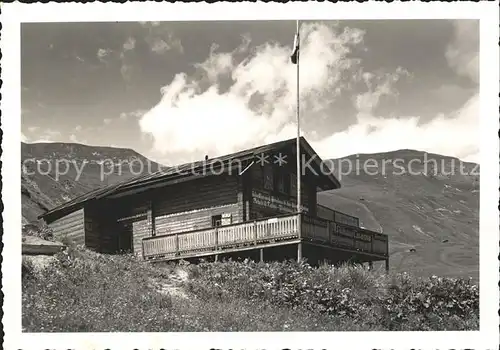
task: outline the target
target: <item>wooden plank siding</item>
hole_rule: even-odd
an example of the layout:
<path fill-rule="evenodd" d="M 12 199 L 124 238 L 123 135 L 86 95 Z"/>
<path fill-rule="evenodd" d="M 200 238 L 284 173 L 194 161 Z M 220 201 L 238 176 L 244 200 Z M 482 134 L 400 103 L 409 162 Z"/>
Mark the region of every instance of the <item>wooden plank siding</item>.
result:
<path fill-rule="evenodd" d="M 99 221 L 95 215 L 96 211 L 91 209 L 93 208 L 89 206 L 84 210 L 85 232 L 85 246 L 91 249 L 98 251 L 102 251 L 101 236 L 102 229 L 100 225 Z"/>
<path fill-rule="evenodd" d="M 132 229 L 133 249 L 133 253 L 138 256 L 141 257 L 143 253 L 142 250 L 142 241 L 143 239 L 151 236 L 151 220 L 149 216 L 145 216 L 147 217 L 142 220 L 132 222 Z"/>
<path fill-rule="evenodd" d="M 199 229 L 208 228 L 212 227 L 212 216 L 216 215 L 231 214 L 231 223 L 238 223 L 244 221 L 244 215 L 241 179 L 238 179 L 239 175 L 214 175 L 216 176 L 205 177 L 193 182 L 180 184 L 174 187 L 170 187 L 155 196 L 154 202 L 156 235 L 172 234 Z"/>
<path fill-rule="evenodd" d="M 333 221 L 337 223 L 357 227 L 359 227 L 359 218 L 339 212 L 329 208 L 321 205 L 317 205 L 317 217 L 327 220 Z"/>
<path fill-rule="evenodd" d="M 113 208 L 115 217 L 109 217 L 106 221 L 116 223 L 107 225 L 107 230 L 114 239 L 113 243 L 116 250 L 118 237 L 127 235 L 131 230 L 133 251 L 136 256 L 142 256 L 142 239 L 156 235 L 168 235 L 192 230 L 212 227 L 212 215 L 230 214 L 230 223 L 238 223 L 244 220 L 245 211 L 243 207 L 243 184 L 238 175 L 231 175 L 225 174 L 221 175 L 202 177 L 190 182 L 180 183 L 176 185 L 141 193 L 110 201 L 107 205 Z M 107 234 L 101 230 L 100 235 Z"/>
<path fill-rule="evenodd" d="M 235 223 L 242 222 L 239 205 L 236 203 L 233 204 L 193 210 L 185 212 L 169 214 L 155 217 L 156 235 L 163 235 L 172 234 L 200 229 L 208 228 L 212 227 L 212 216 L 226 214 L 231 214 L 231 223 Z"/>
<path fill-rule="evenodd" d="M 290 213 L 295 213 L 297 204 L 296 187 L 297 179 L 295 173 L 295 169 L 292 169 L 292 165 L 288 164 L 280 166 L 274 164 L 268 166 L 272 167 L 273 177 L 273 184 L 271 188 L 265 186 L 265 172 L 264 167 L 259 164 L 255 164 L 251 169 L 251 179 L 247 193 L 249 197 L 248 211 L 252 220 L 261 218 Z M 301 204 L 304 211 L 310 215 L 316 215 L 316 187 L 314 183 L 314 178 L 310 176 L 303 176 L 301 183 Z M 284 178 L 285 191 L 281 191 L 278 187 L 278 180 L 275 179 L 280 176 Z"/>
<path fill-rule="evenodd" d="M 320 205 L 318 205 L 317 208 L 317 217 L 327 220 L 334 221 L 335 217 L 335 211 L 327 207 Z"/>
<path fill-rule="evenodd" d="M 70 240 L 74 243 L 80 245 L 85 243 L 85 228 L 84 213 L 84 209 L 82 208 L 58 219 L 48 224 L 49 227 L 53 230 L 53 234 L 56 239 L 60 240 L 66 238 Z"/>

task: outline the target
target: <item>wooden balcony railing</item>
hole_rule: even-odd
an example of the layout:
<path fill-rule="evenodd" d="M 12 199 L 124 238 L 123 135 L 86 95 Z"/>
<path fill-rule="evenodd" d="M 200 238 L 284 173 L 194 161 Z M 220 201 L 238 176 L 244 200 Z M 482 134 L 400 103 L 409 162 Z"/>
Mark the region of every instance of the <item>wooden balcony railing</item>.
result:
<path fill-rule="evenodd" d="M 175 257 L 189 255 L 198 252 L 215 252 L 228 247 L 252 244 L 256 246 L 278 240 L 289 240 L 298 239 L 298 231 L 299 215 L 294 214 L 283 216 L 230 225 L 175 234 L 149 237 L 142 240 L 144 259 Z M 318 218 L 314 218 L 301 214 L 301 237 L 307 239 L 338 247 L 382 256 L 386 256 L 388 251 L 388 240 L 386 235 Z"/>

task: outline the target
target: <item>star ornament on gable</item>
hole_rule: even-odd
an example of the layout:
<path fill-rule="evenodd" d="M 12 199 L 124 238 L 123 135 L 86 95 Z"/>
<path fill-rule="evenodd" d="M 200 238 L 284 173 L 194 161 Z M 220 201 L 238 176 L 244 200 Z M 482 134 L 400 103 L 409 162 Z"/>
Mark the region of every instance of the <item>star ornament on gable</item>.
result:
<path fill-rule="evenodd" d="M 257 158 L 257 162 L 255 163 L 261 164 L 259 165 L 263 166 L 268 163 L 269 163 L 269 159 L 268 161 L 269 156 L 263 153 L 260 153 L 262 154 L 256 156 Z"/>
<path fill-rule="evenodd" d="M 281 152 L 277 155 L 278 156 L 274 155 L 275 160 L 274 163 L 279 165 L 280 166 L 287 164 L 287 160 L 286 162 L 287 155 L 283 155 Z"/>

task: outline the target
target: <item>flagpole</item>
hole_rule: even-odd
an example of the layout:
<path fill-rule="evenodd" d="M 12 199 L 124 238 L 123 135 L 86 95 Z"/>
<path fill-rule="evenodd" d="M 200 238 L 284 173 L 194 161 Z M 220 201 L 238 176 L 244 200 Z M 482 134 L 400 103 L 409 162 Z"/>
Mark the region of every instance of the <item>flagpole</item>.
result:
<path fill-rule="evenodd" d="M 299 241 L 298 245 L 297 258 L 299 262 L 302 258 L 301 227 L 301 207 L 301 182 L 300 141 L 300 102 L 299 77 L 300 47 L 299 19 L 297 20 L 296 24 L 297 46 L 299 50 L 297 53 L 296 76 L 296 111 L 297 133 L 296 147 L 297 179 L 297 202 L 298 224 L 297 231 L 298 229 L 298 237 Z"/>

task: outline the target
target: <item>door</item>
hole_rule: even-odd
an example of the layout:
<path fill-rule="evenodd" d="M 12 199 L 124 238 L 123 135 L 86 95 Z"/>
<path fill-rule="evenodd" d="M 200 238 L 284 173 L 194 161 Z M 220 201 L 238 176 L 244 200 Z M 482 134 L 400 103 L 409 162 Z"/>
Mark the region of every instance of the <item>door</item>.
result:
<path fill-rule="evenodd" d="M 118 231 L 117 240 L 117 244 L 118 252 L 123 253 L 130 253 L 132 252 L 133 244 L 133 231 L 132 222 L 123 222 L 122 225 L 122 229 Z"/>

